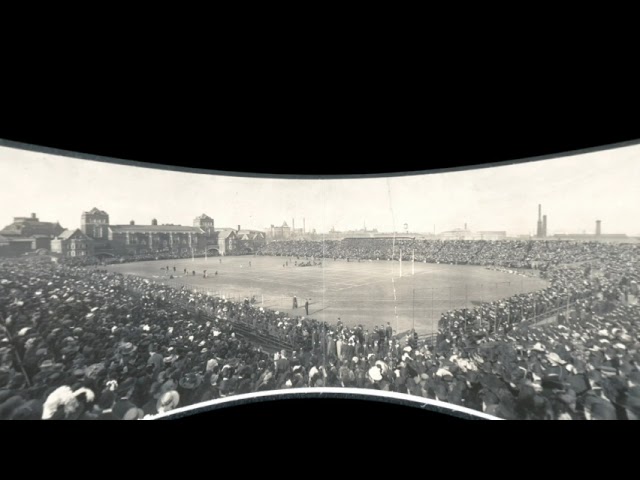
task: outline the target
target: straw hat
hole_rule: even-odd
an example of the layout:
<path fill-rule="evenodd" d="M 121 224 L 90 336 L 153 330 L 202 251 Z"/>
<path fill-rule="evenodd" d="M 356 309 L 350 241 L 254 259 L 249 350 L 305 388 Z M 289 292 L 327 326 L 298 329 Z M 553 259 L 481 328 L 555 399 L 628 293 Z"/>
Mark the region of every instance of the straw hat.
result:
<path fill-rule="evenodd" d="M 368 373 L 370 378 L 374 381 L 378 381 L 382 380 L 382 375 L 379 368 L 375 366 L 369 369 Z"/>
<path fill-rule="evenodd" d="M 179 393 L 174 390 L 166 392 L 159 398 L 156 407 L 159 413 L 163 413 L 167 412 L 176 408 L 179 403 L 180 399 Z"/>

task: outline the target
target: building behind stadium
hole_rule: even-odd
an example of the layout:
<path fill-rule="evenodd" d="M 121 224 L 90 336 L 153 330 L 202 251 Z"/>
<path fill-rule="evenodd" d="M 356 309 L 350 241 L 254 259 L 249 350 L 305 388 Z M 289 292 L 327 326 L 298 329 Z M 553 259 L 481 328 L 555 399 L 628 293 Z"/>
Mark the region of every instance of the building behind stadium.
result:
<path fill-rule="evenodd" d="M 13 222 L 0 230 L 0 256 L 18 256 L 30 252 L 41 250 L 50 250 L 52 240 L 62 234 L 66 230 L 57 222 L 48 222 L 42 221 L 37 217 L 36 213 L 32 213 L 30 217 L 14 217 Z"/>
<path fill-rule="evenodd" d="M 14 222 L 0 231 L 0 256 L 18 256 L 30 252 L 47 251 L 67 257 L 137 255 L 163 252 L 184 255 L 199 254 L 222 255 L 251 253 L 262 247 L 266 242 L 265 232 L 244 229 L 216 228 L 213 218 L 203 214 L 196 217 L 191 226 L 168 224 L 159 224 L 155 218 L 148 224 L 137 224 L 133 219 L 127 224 L 111 224 L 108 212 L 95 208 L 82 213 L 80 229 L 65 229 L 58 223 L 40 221 L 34 213 L 29 217 L 15 217 Z"/>

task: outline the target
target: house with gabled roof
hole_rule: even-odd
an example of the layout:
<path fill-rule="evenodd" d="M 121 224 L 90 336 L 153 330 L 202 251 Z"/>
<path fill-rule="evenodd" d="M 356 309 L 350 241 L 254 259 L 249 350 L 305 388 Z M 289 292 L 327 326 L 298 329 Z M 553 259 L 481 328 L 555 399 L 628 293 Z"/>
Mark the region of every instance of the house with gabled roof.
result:
<path fill-rule="evenodd" d="M 94 253 L 94 240 L 83 232 L 78 228 L 74 230 L 70 229 L 65 230 L 59 235 L 51 241 L 51 249 L 52 253 L 57 253 L 66 257 L 81 257 L 92 256 Z"/>
<path fill-rule="evenodd" d="M 220 228 L 215 230 L 216 239 L 217 241 L 218 251 L 220 255 L 229 255 L 233 253 L 238 247 L 238 241 L 237 230 L 230 228 Z"/>
<path fill-rule="evenodd" d="M 266 245 L 266 236 L 265 232 L 260 231 L 256 230 L 240 229 L 240 227 L 237 231 L 238 242 L 240 246 L 251 253 L 255 252 Z"/>

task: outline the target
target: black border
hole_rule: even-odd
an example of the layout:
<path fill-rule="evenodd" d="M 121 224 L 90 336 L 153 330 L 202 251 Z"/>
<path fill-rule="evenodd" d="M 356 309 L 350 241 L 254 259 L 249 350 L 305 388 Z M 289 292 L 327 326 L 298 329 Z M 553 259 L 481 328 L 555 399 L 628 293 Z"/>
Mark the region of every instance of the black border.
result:
<path fill-rule="evenodd" d="M 5 122 L 0 129 L 0 138 L 42 147 L 100 156 L 108 156 L 130 161 L 200 169 L 214 167 L 219 171 L 245 172 L 250 174 L 265 173 L 273 175 L 294 174 L 309 175 L 391 173 L 456 168 L 468 168 L 491 163 L 527 159 L 542 156 L 559 156 L 570 151 L 609 147 L 613 144 L 636 142 L 640 137 L 638 129 L 624 118 L 607 116 L 587 123 L 564 115 L 560 124 L 557 119 L 545 122 L 539 116 L 510 118 L 508 123 L 477 118 L 470 126 L 447 129 L 412 127 L 411 119 L 392 126 L 387 123 L 374 128 L 366 121 L 346 134 L 333 134 L 329 131 L 310 127 L 302 129 L 290 123 L 285 134 L 274 132 L 281 129 L 268 128 L 266 120 L 256 129 L 238 125 L 219 129 L 214 136 L 203 128 L 192 128 L 193 124 L 182 125 L 170 124 L 167 129 L 155 129 L 152 121 L 145 128 L 133 129 L 130 123 L 115 129 L 91 117 L 81 122 L 66 121 L 65 115 L 57 122 L 52 118 L 26 124 L 15 121 L 9 128 Z M 404 429 L 396 426 L 405 422 L 410 423 L 416 419 L 383 409 L 378 404 L 367 418 L 360 439 L 372 432 L 382 435 L 404 434 Z M 302 401 L 282 407 L 272 404 L 269 412 L 256 412 L 256 418 L 268 419 L 267 430 L 288 423 L 295 424 L 309 415 L 309 405 Z M 344 409 L 343 405 L 328 405 L 322 409 L 326 417 L 316 415 L 317 429 L 322 430 L 325 421 L 352 422 L 358 414 Z M 210 420 L 230 438 L 237 434 L 238 418 L 227 413 Z M 425 423 L 432 427 L 431 433 L 442 438 L 449 430 Z M 256 430 L 249 424 L 243 423 L 248 432 Z M 13 435 L 7 425 L 3 425 L 9 436 Z"/>
<path fill-rule="evenodd" d="M 618 104 L 612 103 L 610 108 L 592 108 L 588 103 L 578 109 L 552 97 L 537 108 L 514 101 L 513 108 L 501 108 L 501 104 L 488 101 L 463 105 L 453 103 L 449 105 L 401 109 L 381 108 L 373 113 L 374 105 L 350 114 L 329 106 L 297 115 L 275 108 L 257 113 L 242 104 L 230 107 L 224 104 L 220 112 L 210 111 L 196 112 L 162 108 L 162 98 L 153 107 L 131 99 L 129 104 L 101 105 L 93 111 L 91 102 L 83 108 L 70 103 L 53 106 L 42 104 L 35 111 L 18 104 L 17 112 L 4 106 L 0 123 L 0 139 L 40 147 L 150 164 L 253 174 L 288 175 L 364 175 L 474 167 L 604 147 L 640 140 L 640 123 L 620 112 Z"/>

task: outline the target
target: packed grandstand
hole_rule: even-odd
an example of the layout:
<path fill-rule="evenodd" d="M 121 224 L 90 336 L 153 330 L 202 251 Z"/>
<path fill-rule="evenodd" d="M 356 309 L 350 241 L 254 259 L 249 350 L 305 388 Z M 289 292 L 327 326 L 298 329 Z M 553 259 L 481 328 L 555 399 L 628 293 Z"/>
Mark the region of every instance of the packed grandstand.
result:
<path fill-rule="evenodd" d="M 402 250 L 402 259 L 431 263 L 475 264 L 495 268 L 534 268 L 550 283 L 546 289 L 441 314 L 437 338 L 425 340 L 413 333 L 400 335 L 387 324 L 372 329 L 328 323 L 263 308 L 249 300 L 231 301 L 103 270 L 96 259 L 51 261 L 51 257 L 0 259 L 0 419 L 138 419 L 208 400 L 257 391 L 307 387 L 353 387 L 399 392 L 456 404 L 508 419 L 637 419 L 640 414 L 640 245 L 552 241 L 419 241 L 384 239 L 325 241 L 285 241 L 268 243 L 258 254 L 314 259 L 397 260 Z M 152 259 L 139 256 L 110 259 L 119 262 Z"/>

